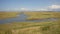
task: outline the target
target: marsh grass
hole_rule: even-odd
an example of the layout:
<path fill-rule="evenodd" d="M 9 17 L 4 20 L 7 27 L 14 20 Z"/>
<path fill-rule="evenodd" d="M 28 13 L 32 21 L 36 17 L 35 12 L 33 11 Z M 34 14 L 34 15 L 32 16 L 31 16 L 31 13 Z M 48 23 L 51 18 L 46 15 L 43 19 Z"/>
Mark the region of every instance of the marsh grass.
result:
<path fill-rule="evenodd" d="M 0 19 L 4 19 L 13 17 L 17 17 L 15 16 L 20 13 L 16 12 L 0 12 Z"/>
<path fill-rule="evenodd" d="M 51 21 L 41 22 L 14 22 L 7 24 L 0 24 L 0 34 L 60 34 L 60 20 L 58 21 L 59 20 L 55 21 Z M 56 18 L 54 17 L 59 18 L 60 18 L 60 13 L 58 12 L 26 12 L 24 13 L 28 15 L 31 16 L 27 18 L 29 19 L 34 18 L 49 18 L 53 17 Z M 3 14 L 0 14 L 1 17 L 0 18 L 4 18 L 2 19 L 12 17 L 14 14 L 15 17 L 16 15 L 16 13 L 8 13 L 10 14 L 6 13 L 1 13 Z M 12 14 L 13 14 L 13 15 L 12 15 Z"/>
<path fill-rule="evenodd" d="M 60 16 L 60 12 L 23 12 L 30 17 L 26 18 L 29 19 L 29 20 L 34 18 L 37 19 L 49 18 L 59 18 Z"/>
<path fill-rule="evenodd" d="M 3 27 L 5 27 L 5 30 L 1 31 L 4 32 L 4 34 L 8 34 L 9 33 L 9 34 L 60 34 L 60 24 L 59 23 L 60 23 L 60 21 L 59 22 L 57 21 L 54 22 L 54 21 L 53 22 L 49 22 L 49 21 L 48 22 L 41 22 L 42 23 L 38 22 L 38 23 L 34 23 L 32 22 L 32 23 L 29 23 L 29 22 L 23 22 L 23 23 L 22 22 L 20 23 L 20 22 L 16 22 L 8 25 L 8 24 L 5 24 Z M 5 27 L 5 25 L 9 27 Z M 3 29 L 4 29 L 4 28 Z"/>

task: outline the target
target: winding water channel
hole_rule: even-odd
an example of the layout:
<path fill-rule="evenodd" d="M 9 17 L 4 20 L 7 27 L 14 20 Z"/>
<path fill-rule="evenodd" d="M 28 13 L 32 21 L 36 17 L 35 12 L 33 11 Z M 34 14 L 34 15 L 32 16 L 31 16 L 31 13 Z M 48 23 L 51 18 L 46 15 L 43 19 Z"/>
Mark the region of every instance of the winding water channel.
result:
<path fill-rule="evenodd" d="M 18 14 L 15 18 L 9 18 L 0 20 L 0 23 L 3 23 L 1 24 L 6 23 L 17 22 L 40 22 L 51 21 L 55 21 L 59 19 L 60 18 L 48 18 L 36 20 L 26 20 L 27 17 L 30 17 L 28 16 L 23 13 L 20 13 L 22 14 Z"/>

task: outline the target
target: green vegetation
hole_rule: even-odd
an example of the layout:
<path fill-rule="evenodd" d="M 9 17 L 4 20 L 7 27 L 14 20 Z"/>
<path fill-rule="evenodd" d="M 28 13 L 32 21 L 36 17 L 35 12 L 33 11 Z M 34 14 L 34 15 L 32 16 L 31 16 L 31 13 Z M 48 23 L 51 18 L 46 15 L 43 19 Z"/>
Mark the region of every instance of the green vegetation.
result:
<path fill-rule="evenodd" d="M 0 32 L 1 33 L 1 32 L 4 32 L 4 34 L 6 33 L 11 33 L 11 34 L 60 34 L 60 22 L 57 21 L 47 21 L 47 22 L 14 22 L 9 24 L 1 24 L 0 26 L 2 26 L 2 27 L 0 27 L 1 30 L 0 30 L 1 32 Z M 2 34 L 3 34 L 3 33 Z"/>
<path fill-rule="evenodd" d="M 60 16 L 60 12 L 23 12 L 30 17 L 26 18 L 30 20 L 31 19 L 39 19 L 50 18 L 59 18 Z"/>
<path fill-rule="evenodd" d="M 50 18 L 57 18 L 55 17 L 60 18 L 60 12 L 24 12 L 24 14 L 25 14 L 30 17 L 26 18 L 29 19 L 39 19 Z M 17 17 L 15 16 L 21 12 L 0 12 L 0 19 L 4 19 L 14 17 L 12 18 Z"/>
<path fill-rule="evenodd" d="M 42 27 L 41 28 L 41 32 L 44 34 L 60 34 L 60 24 L 59 26 L 60 22 L 57 22 L 54 24 Z"/>
<path fill-rule="evenodd" d="M 0 12 L 0 19 L 4 19 L 13 17 L 17 17 L 15 16 L 20 13 L 16 12 Z"/>
<path fill-rule="evenodd" d="M 60 20 L 56 20 L 58 21 L 52 21 L 40 22 L 15 22 L 3 24 L 0 24 L 0 34 L 60 34 Z M 60 12 L 25 12 L 23 13 L 29 16 L 27 19 L 37 19 L 35 18 L 39 19 L 50 18 L 60 18 Z M 5 18 L 17 17 L 15 16 L 20 13 L 16 12 L 0 12 L 0 19 L 7 19 Z"/>

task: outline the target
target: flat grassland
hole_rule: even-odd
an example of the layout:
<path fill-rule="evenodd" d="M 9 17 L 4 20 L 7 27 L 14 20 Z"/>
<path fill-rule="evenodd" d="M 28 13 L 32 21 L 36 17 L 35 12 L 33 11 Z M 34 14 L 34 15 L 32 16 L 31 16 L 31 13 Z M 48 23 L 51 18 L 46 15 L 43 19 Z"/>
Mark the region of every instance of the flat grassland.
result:
<path fill-rule="evenodd" d="M 60 34 L 60 20 L 56 20 L 58 21 L 52 21 L 40 22 L 15 22 L 3 24 L 0 24 L 0 34 Z M 25 12 L 23 13 L 29 16 L 27 19 L 39 19 L 44 18 L 42 19 L 47 18 L 60 18 L 60 12 Z M 0 19 L 4 19 L 13 17 L 17 17 L 15 16 L 20 13 L 16 12 L 18 13 L 14 12 L 3 12 L 1 13 L 0 11 Z"/>
<path fill-rule="evenodd" d="M 26 18 L 29 19 L 34 19 L 45 18 L 60 18 L 60 12 L 23 12 L 30 17 Z"/>
<path fill-rule="evenodd" d="M 17 12 L 0 12 L 0 19 L 4 19 L 13 17 L 17 17 L 15 16 L 19 13 Z"/>
<path fill-rule="evenodd" d="M 28 16 L 27 19 L 34 19 L 45 18 L 57 18 L 55 17 L 60 18 L 60 12 L 24 12 L 24 14 Z M 16 17 L 17 14 L 20 14 L 20 12 L 0 12 L 0 19 L 4 19 L 14 17 Z"/>
<path fill-rule="evenodd" d="M 1 24 L 0 27 L 0 34 L 60 34 L 60 21 L 49 21 L 45 22 L 15 22 L 8 24 Z"/>

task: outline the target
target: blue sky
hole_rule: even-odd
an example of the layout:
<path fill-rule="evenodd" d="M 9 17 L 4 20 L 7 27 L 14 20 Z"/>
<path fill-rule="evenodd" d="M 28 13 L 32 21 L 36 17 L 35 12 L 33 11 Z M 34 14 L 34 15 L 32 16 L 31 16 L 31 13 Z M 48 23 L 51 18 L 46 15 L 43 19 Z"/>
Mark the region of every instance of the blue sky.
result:
<path fill-rule="evenodd" d="M 0 11 L 15 11 L 28 10 L 36 10 L 34 11 L 38 10 L 36 11 L 43 10 L 43 11 L 50 10 L 55 10 L 59 9 L 60 12 L 60 0 L 0 0 Z"/>

